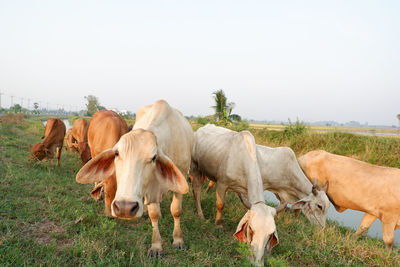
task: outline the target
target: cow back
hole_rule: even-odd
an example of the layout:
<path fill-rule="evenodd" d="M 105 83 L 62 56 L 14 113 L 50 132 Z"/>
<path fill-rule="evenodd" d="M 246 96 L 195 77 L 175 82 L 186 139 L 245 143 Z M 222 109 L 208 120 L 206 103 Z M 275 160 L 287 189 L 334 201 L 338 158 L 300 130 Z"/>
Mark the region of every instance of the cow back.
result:
<path fill-rule="evenodd" d="M 49 118 L 47 122 L 45 128 L 43 144 L 46 148 L 48 148 L 52 146 L 57 144 L 62 146 L 63 142 L 66 132 L 66 127 L 65 125 L 60 119 L 56 118 Z"/>
<path fill-rule="evenodd" d="M 88 142 L 92 158 L 103 151 L 112 147 L 118 142 L 121 136 L 128 132 L 128 128 L 127 124 L 123 118 L 113 111 L 109 110 L 103 110 L 95 113 L 90 122 L 87 135 L 88 137 Z"/>
<path fill-rule="evenodd" d="M 137 113 L 136 122 L 132 130 L 139 129 L 151 130 L 157 138 L 157 143 L 164 153 L 170 158 L 183 174 L 187 173 L 190 166 L 191 153 L 194 142 L 194 135 L 191 126 L 185 117 L 177 110 L 169 106 L 167 102 L 163 100 L 159 100 L 152 105 L 145 106 L 139 109 Z"/>

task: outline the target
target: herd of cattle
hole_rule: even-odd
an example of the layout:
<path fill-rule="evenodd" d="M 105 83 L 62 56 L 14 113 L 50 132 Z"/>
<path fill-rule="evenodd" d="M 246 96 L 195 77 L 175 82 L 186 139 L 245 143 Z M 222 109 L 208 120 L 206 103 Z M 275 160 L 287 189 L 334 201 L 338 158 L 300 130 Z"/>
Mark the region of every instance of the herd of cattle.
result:
<path fill-rule="evenodd" d="M 105 215 L 125 219 L 140 218 L 146 208 L 153 227 L 150 256 L 162 257 L 162 240 L 157 226 L 160 215 L 160 202 L 168 190 L 174 192 L 170 210 L 174 219 L 173 246 L 178 249 L 185 248 L 180 224 L 180 216 L 182 208 L 182 195 L 189 191 L 186 175 L 190 175 L 198 216 L 203 218 L 200 199 L 202 186 L 206 177 L 216 184 L 216 227 L 222 227 L 221 218 L 226 191 L 234 191 L 248 210 L 239 223 L 234 236 L 238 241 L 248 243 L 252 252 L 251 259 L 255 264 L 262 264 L 265 250 L 269 252 L 279 242 L 274 217 L 290 203 L 292 210 L 302 211 L 309 221 L 324 228 L 330 201 L 339 212 L 350 209 L 366 212 L 355 235 L 364 233 L 377 217 L 382 221 L 383 239 L 387 248 L 391 249 L 394 239 L 394 230 L 400 227 L 400 169 L 377 166 L 346 157 L 332 154 L 321 150 L 308 152 L 297 160 L 293 151 L 287 147 L 272 148 L 256 144 L 253 135 L 247 131 L 237 132 L 210 124 L 200 128 L 194 134 L 190 124 L 179 111 L 169 106 L 167 102 L 160 100 L 153 104 L 139 108 L 136 117 L 136 122 L 132 129 L 116 112 L 105 110 L 95 113 L 91 120 L 77 119 L 67 134 L 64 122 L 55 118 L 49 119 L 45 127 L 44 140 L 32 147 L 31 158 L 39 160 L 46 158 L 53 160 L 55 152 L 58 166 L 64 141 L 66 149 L 77 151 L 82 159 L 82 167 L 76 175 L 76 181 L 80 183 L 96 183 L 91 194 L 97 200 L 104 191 Z M 275 209 L 265 204 L 263 190 L 273 191 L 282 204 Z"/>

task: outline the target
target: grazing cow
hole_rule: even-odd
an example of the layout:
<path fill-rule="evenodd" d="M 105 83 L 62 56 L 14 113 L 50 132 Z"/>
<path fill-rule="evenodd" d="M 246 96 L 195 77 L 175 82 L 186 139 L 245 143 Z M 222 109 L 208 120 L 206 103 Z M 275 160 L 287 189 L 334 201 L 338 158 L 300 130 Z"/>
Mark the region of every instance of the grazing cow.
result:
<path fill-rule="evenodd" d="M 53 162 L 54 152 L 56 152 L 57 166 L 61 165 L 60 164 L 60 160 L 62 149 L 64 137 L 66 132 L 66 128 L 64 123 L 59 119 L 53 118 L 48 119 L 45 127 L 44 136 L 42 137 L 43 141 L 36 144 L 32 146 L 32 152 L 30 158 L 33 160 L 37 160 L 42 161 L 44 158 L 51 159 L 51 164 L 53 167 Z"/>
<path fill-rule="evenodd" d="M 87 138 L 90 149 L 90 153 L 93 158 L 102 152 L 113 147 L 118 142 L 122 135 L 128 132 L 128 127 L 124 119 L 115 112 L 110 110 L 102 110 L 95 113 L 92 118 L 89 125 L 87 134 L 88 138 Z M 101 189 L 104 188 L 105 209 L 104 211 L 106 216 L 111 216 L 111 204 L 115 196 L 116 188 L 116 179 L 114 174 L 110 173 L 108 177 L 102 177 L 104 178 L 101 183 L 97 183 L 91 193 L 92 197 L 96 199 L 100 198 Z"/>
<path fill-rule="evenodd" d="M 162 257 L 162 242 L 158 227 L 158 219 L 160 215 L 160 202 L 163 196 L 169 190 L 174 192 L 170 209 L 174 219 L 173 246 L 178 249 L 185 247 L 180 226 L 180 219 L 182 195 L 188 192 L 188 185 L 185 178 L 190 166 L 190 158 L 194 140 L 191 126 L 181 113 L 169 106 L 167 102 L 160 100 L 153 104 L 140 108 L 137 113 L 136 122 L 133 129 L 122 137 L 113 147 L 102 152 L 82 167 L 75 179 L 81 183 L 87 183 L 100 182 L 111 175 L 116 175 L 117 184 L 115 197 L 111 206 L 111 211 L 113 216 L 124 219 L 133 219 L 141 217 L 143 213 L 144 205 L 147 205 L 148 213 L 152 223 L 153 229 L 152 244 L 148 254 L 158 257 Z"/>
<path fill-rule="evenodd" d="M 72 127 L 72 135 L 77 142 L 77 143 L 82 142 L 86 142 L 88 141 L 88 137 L 87 135 L 89 126 L 89 122 L 85 119 L 82 118 L 75 120 Z"/>
<path fill-rule="evenodd" d="M 263 183 L 263 189 L 274 193 L 280 201 L 281 205 L 279 209 L 283 209 L 287 203 L 293 204 L 291 210 L 301 210 L 310 221 L 323 227 L 325 226 L 327 214 L 330 202 L 325 192 L 326 185 L 321 192 L 313 186 L 301 169 L 294 153 L 289 147 L 270 148 L 265 146 L 257 145 L 257 158 Z"/>
<path fill-rule="evenodd" d="M 266 246 L 268 252 L 279 242 L 274 221 L 276 210 L 266 205 L 263 194 L 263 185 L 257 158 L 256 144 L 252 135 L 249 131 L 236 132 L 210 124 L 198 129 L 195 134 L 195 145 L 192 152 L 192 158 L 191 173 L 193 177 L 193 191 L 196 202 L 196 206 L 198 214 L 201 218 L 204 218 L 201 208 L 200 199 L 200 195 L 201 187 L 204 181 L 203 176 L 206 176 L 217 183 L 216 194 L 217 198 L 216 202 L 217 212 L 215 224 L 218 228 L 222 228 L 221 217 L 221 213 L 224 207 L 224 202 L 226 191 L 232 191 L 240 195 L 244 195 L 249 201 L 246 206 L 249 210 L 241 220 L 234 235 L 237 240 L 250 244 L 252 253 L 251 260 L 258 264 L 263 264 L 264 250 Z"/>
<path fill-rule="evenodd" d="M 400 227 L 400 170 L 396 168 L 383 167 L 374 165 L 344 156 L 335 155 L 322 150 L 312 151 L 299 158 L 299 162 L 301 167 L 311 182 L 318 181 L 323 184 L 329 182 L 327 194 L 338 212 L 343 212 L 346 208 L 366 212 L 355 235 L 360 235 L 367 230 L 376 218 L 380 219 L 382 223 L 383 240 L 387 249 L 391 249 L 394 241 L 394 230 Z"/>
<path fill-rule="evenodd" d="M 74 141 L 75 141 L 72 135 L 72 128 L 68 129 L 64 138 L 65 150 L 68 150 L 72 152 L 76 152 L 77 151 L 75 147 L 73 145 Z"/>
<path fill-rule="evenodd" d="M 78 151 L 82 161 L 82 165 L 84 165 L 91 157 L 90 152 L 90 148 L 88 145 L 88 134 L 89 122 L 85 119 L 81 118 L 74 121 L 72 129 L 72 134 L 73 138 L 76 142 L 77 143 L 73 143 L 73 145 L 77 151 Z"/>

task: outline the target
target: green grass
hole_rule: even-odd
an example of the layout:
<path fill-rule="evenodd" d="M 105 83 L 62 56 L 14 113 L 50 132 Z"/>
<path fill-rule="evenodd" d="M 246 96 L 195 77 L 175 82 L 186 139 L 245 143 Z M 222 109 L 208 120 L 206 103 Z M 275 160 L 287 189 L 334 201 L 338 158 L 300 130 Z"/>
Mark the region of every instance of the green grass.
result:
<path fill-rule="evenodd" d="M 23 120 L 0 123 L 0 266 L 52 266 L 56 265 L 113 266 L 237 266 L 249 265 L 246 259 L 247 248 L 234 240 L 233 234 L 239 221 L 245 213 L 245 209 L 234 194 L 228 193 L 223 218 L 224 231 L 220 232 L 214 227 L 215 211 L 215 188 L 209 194 L 203 193 L 202 199 L 203 212 L 207 220 L 200 220 L 195 214 L 195 205 L 191 192 L 184 196 L 181 225 L 187 250 L 178 251 L 172 248 L 172 240 L 173 220 L 169 210 L 171 194 L 165 196 L 161 206 L 162 216 L 159 222 L 160 232 L 163 239 L 164 258 L 160 260 L 149 258 L 147 252 L 151 243 L 151 224 L 149 218 L 142 218 L 134 221 L 110 220 L 103 215 L 103 203 L 94 201 L 89 195 L 92 185 L 82 185 L 75 182 L 75 175 L 81 166 L 78 155 L 63 151 L 60 167 L 52 169 L 49 161 L 34 165 L 29 162 L 29 145 L 39 142 L 44 129 L 39 119 L 30 118 Z M 353 231 L 329 221 L 324 231 L 314 227 L 302 216 L 284 212 L 277 215 L 276 220 L 280 244 L 274 248 L 270 257 L 265 259 L 265 263 L 274 266 L 367 266 L 400 266 L 400 256 L 396 248 L 391 253 L 384 250 L 382 241 L 363 236 L 357 241 L 352 237 Z M 349 154 L 381 164 L 396 165 L 399 146 L 395 138 L 384 138 L 358 139 L 358 137 L 338 134 L 320 135 L 320 139 L 305 132 L 291 137 L 262 129 L 252 131 L 261 143 L 272 145 L 290 145 L 299 153 L 319 147 Z M 329 145 L 333 140 L 336 145 Z"/>

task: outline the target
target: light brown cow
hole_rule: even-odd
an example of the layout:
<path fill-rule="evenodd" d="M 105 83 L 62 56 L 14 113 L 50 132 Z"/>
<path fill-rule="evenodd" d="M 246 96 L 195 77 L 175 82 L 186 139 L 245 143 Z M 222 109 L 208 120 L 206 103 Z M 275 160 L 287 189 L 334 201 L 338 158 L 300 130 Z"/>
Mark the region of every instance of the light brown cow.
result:
<path fill-rule="evenodd" d="M 59 119 L 55 118 L 51 118 L 47 120 L 43 137 L 42 136 L 43 141 L 36 144 L 32 146 L 32 152 L 30 158 L 33 160 L 37 160 L 42 161 L 44 158 L 51 159 L 51 164 L 53 167 L 53 162 L 54 152 L 56 152 L 57 166 L 61 165 L 60 164 L 60 160 L 62 149 L 64 137 L 66 132 L 66 128 L 64 123 Z"/>
<path fill-rule="evenodd" d="M 249 131 L 236 132 L 221 127 L 217 127 L 211 123 L 198 129 L 195 134 L 195 145 L 192 151 L 191 174 L 193 177 L 193 194 L 195 198 L 197 211 L 199 217 L 204 218 L 200 201 L 201 189 L 205 176 L 217 183 L 216 194 L 216 202 L 217 212 L 215 224 L 218 228 L 222 228 L 222 222 L 221 217 L 225 202 L 225 194 L 229 191 L 244 195 L 249 200 L 245 205 L 249 210 L 243 217 L 240 222 L 234 235 L 238 241 L 249 243 L 252 254 L 249 258 L 256 264 L 261 266 L 264 262 L 264 250 L 270 251 L 279 242 L 276 230 L 276 226 L 274 220 L 276 213 L 275 209 L 266 205 L 263 194 L 263 182 L 257 157 L 257 150 L 253 135 Z"/>
<path fill-rule="evenodd" d="M 76 143 L 73 143 L 74 148 L 77 150 L 80 156 L 82 161 L 82 165 L 83 165 L 87 162 L 88 162 L 91 157 L 90 148 L 88 145 L 88 134 L 89 122 L 85 119 L 82 118 L 75 120 L 72 129 L 72 136 Z"/>
<path fill-rule="evenodd" d="M 194 139 L 192 129 L 189 123 L 180 112 L 169 106 L 167 102 L 161 100 L 152 105 L 142 107 L 137 113 L 136 122 L 132 131 L 122 136 L 120 140 L 113 147 L 102 152 L 96 156 L 83 167 L 76 176 L 76 180 L 81 183 L 100 182 L 111 175 L 116 175 L 117 185 L 116 195 L 111 207 L 112 216 L 124 219 L 134 219 L 142 216 L 144 207 L 147 203 L 148 212 L 153 228 L 152 245 L 149 251 L 150 255 L 162 257 L 162 241 L 158 227 L 158 219 L 160 215 L 160 202 L 169 189 L 174 192 L 170 209 L 174 219 L 173 246 L 178 249 L 185 247 L 180 226 L 180 219 L 182 195 L 188 191 L 188 185 L 184 175 L 188 172 Z"/>
<path fill-rule="evenodd" d="M 72 128 L 71 128 L 69 129 L 68 129 L 64 138 L 64 140 L 65 150 L 73 152 L 77 152 L 76 148 L 73 146 L 74 140 L 73 136 L 72 135 Z"/>
<path fill-rule="evenodd" d="M 128 132 L 128 127 L 124 119 L 115 112 L 110 110 L 101 110 L 94 114 L 90 122 L 87 133 L 88 138 L 87 138 L 90 149 L 90 153 L 93 158 L 105 150 L 113 147 L 119 140 L 121 136 Z M 95 186 L 91 193 L 92 197 L 96 199 L 99 199 L 102 187 L 104 189 L 105 207 L 104 211 L 106 216 L 111 216 L 111 204 L 115 196 L 116 188 L 116 179 L 114 174 L 111 174 L 100 183 Z"/>
<path fill-rule="evenodd" d="M 360 235 L 367 230 L 376 218 L 380 219 L 382 223 L 383 238 L 386 248 L 390 249 L 394 241 L 394 230 L 400 227 L 400 170 L 396 168 L 383 167 L 374 165 L 344 156 L 335 155 L 322 150 L 312 151 L 299 158 L 299 163 L 306 175 L 313 183 L 318 180 L 322 184 L 329 183 L 327 194 L 338 212 L 343 212 L 346 208 L 366 212 L 355 235 Z"/>

